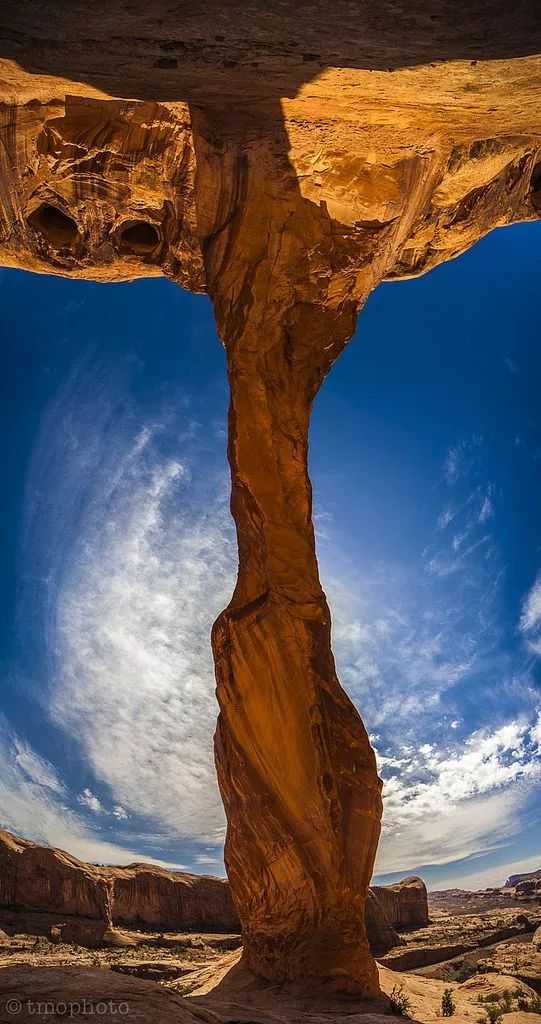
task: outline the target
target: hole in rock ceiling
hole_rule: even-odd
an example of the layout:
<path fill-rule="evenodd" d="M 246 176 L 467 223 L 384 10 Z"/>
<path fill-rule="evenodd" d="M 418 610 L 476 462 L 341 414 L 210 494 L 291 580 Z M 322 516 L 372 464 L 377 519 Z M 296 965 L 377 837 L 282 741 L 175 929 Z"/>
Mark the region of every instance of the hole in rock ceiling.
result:
<path fill-rule="evenodd" d="M 135 254 L 144 255 L 151 253 L 160 241 L 157 229 L 153 225 L 147 222 L 141 221 L 130 224 L 121 233 L 121 246 L 124 251 L 128 251 Z"/>
<path fill-rule="evenodd" d="M 531 191 L 531 198 L 532 204 L 537 212 L 541 215 L 541 160 L 533 169 L 530 181 Z"/>
<path fill-rule="evenodd" d="M 56 247 L 72 245 L 78 234 L 78 230 L 74 221 L 60 209 L 49 204 L 44 204 L 32 213 L 28 219 L 30 225 L 47 239 L 50 244 Z"/>

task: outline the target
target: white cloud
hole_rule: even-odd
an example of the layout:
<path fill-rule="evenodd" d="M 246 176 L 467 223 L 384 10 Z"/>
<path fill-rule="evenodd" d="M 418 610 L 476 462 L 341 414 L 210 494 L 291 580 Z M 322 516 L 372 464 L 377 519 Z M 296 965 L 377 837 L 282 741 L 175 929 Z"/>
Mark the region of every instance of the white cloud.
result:
<path fill-rule="evenodd" d="M 170 843 L 183 838 L 210 840 L 220 853 L 226 826 L 215 774 L 212 740 L 218 712 L 210 640 L 212 622 L 231 597 L 237 569 L 236 542 L 229 510 L 229 481 L 221 462 L 217 469 L 212 446 L 184 395 L 163 400 L 163 411 L 141 428 L 140 416 L 122 396 L 122 384 L 87 362 L 80 365 L 44 417 L 28 481 L 25 548 L 32 565 L 31 583 L 27 583 L 25 621 L 29 621 L 28 607 L 44 620 L 50 684 L 43 702 L 57 727 L 68 734 L 99 793 L 109 792 L 111 824 L 132 816 L 146 836 L 158 832 Z"/>
<path fill-rule="evenodd" d="M 471 532 L 468 528 L 463 532 L 454 536 L 452 542 L 453 554 L 443 551 L 437 553 L 427 561 L 426 568 L 429 573 L 442 578 L 453 575 L 467 568 L 469 558 L 480 548 L 488 544 L 492 538 L 487 534 L 475 541 L 466 548 L 461 547 Z M 461 554 L 456 553 L 462 548 Z"/>
<path fill-rule="evenodd" d="M 476 454 L 483 444 L 483 439 L 481 435 L 477 434 L 473 434 L 468 438 L 449 448 L 444 462 L 443 471 L 446 482 L 450 485 L 454 485 L 468 473 L 475 458 Z"/>
<path fill-rule="evenodd" d="M 495 848 L 516 830 L 523 804 L 541 777 L 541 752 L 539 742 L 539 718 L 536 723 L 512 721 L 492 731 L 476 731 L 461 744 L 445 751 L 427 743 L 416 750 L 406 747 L 406 765 L 403 756 L 380 758 L 380 767 L 384 780 L 384 830 L 376 868 L 379 873 L 410 869 L 421 864 L 443 864 Z"/>
<path fill-rule="evenodd" d="M 82 792 L 78 797 L 78 802 L 87 808 L 87 809 L 96 814 L 101 814 L 105 813 L 105 809 L 97 796 L 92 793 L 90 789 L 86 788 Z"/>
<path fill-rule="evenodd" d="M 81 401 L 68 402 L 69 416 L 53 415 L 42 442 L 42 481 L 34 479 L 34 491 L 54 491 L 63 514 L 57 547 L 62 568 L 48 592 L 48 652 L 55 671 L 48 705 L 58 727 L 79 740 L 81 755 L 99 784 L 111 792 L 111 819 L 121 822 L 134 815 L 147 817 L 146 834 L 158 829 L 162 838 L 197 838 L 213 844 L 197 863 L 217 863 L 225 819 L 215 780 L 212 739 L 217 712 L 209 637 L 212 620 L 229 599 L 236 569 L 236 549 L 227 503 L 228 483 L 211 475 L 205 482 L 177 443 L 192 444 L 201 433 L 194 421 L 182 430 L 174 419 L 174 444 L 166 444 L 172 425 L 160 420 L 138 432 L 119 425 L 108 407 L 102 414 L 92 395 L 91 412 L 79 418 Z M 458 544 L 459 558 L 451 550 L 453 536 L 472 533 L 484 507 L 477 489 L 457 512 L 442 512 L 438 545 L 448 549 L 429 553 L 427 561 L 440 559 L 440 572 L 416 574 L 423 582 L 390 566 L 363 581 L 363 592 L 349 586 L 347 574 L 337 579 L 332 549 L 326 563 L 334 568 L 326 581 L 333 608 L 333 636 L 341 679 L 372 730 L 382 734 L 382 768 L 386 777 L 385 830 L 378 871 L 408 870 L 423 861 L 444 863 L 489 848 L 515 829 L 521 794 L 538 773 L 537 728 L 517 720 L 444 749 L 435 734 L 441 719 L 455 730 L 461 722 L 451 700 L 442 714 L 444 698 L 477 664 L 491 630 L 489 593 L 494 581 L 471 571 L 455 590 L 438 591 L 449 564 L 462 569 L 475 552 L 488 547 L 489 534 Z M 448 480 L 466 474 L 468 450 L 462 445 L 448 462 Z M 320 513 L 320 544 L 332 540 L 332 519 Z M 81 805 L 97 814 L 104 807 L 89 788 Z M 465 511 L 469 521 L 446 534 L 440 532 Z M 468 587 L 467 609 L 460 586 Z"/>
<path fill-rule="evenodd" d="M 445 478 L 449 484 L 453 484 L 457 482 L 462 472 L 462 452 L 460 447 L 450 448 L 447 454 L 444 467 Z"/>
<path fill-rule="evenodd" d="M 519 627 L 523 633 L 529 633 L 541 625 L 541 572 L 540 572 L 526 597 L 523 604 Z"/>
<path fill-rule="evenodd" d="M 485 888 L 502 886 L 510 875 L 528 872 L 539 869 L 541 862 L 541 854 L 536 854 L 534 856 L 490 867 L 465 875 L 460 875 L 453 873 L 429 887 L 434 890 L 440 890 L 453 887 L 475 890 Z"/>
<path fill-rule="evenodd" d="M 372 586 L 364 583 L 362 593 L 354 580 L 348 585 L 327 570 L 336 568 L 333 550 L 328 557 L 325 552 L 321 562 L 321 571 L 331 604 L 333 643 L 340 679 L 360 709 L 368 728 L 373 732 L 383 730 L 387 739 L 393 734 L 408 735 L 430 734 L 435 722 L 442 718 L 441 700 L 475 665 L 482 629 L 472 616 L 469 632 L 465 631 L 461 606 L 446 599 L 440 603 L 431 591 L 421 590 L 417 592 L 408 575 L 398 573 L 386 580 L 378 578 Z"/>
<path fill-rule="evenodd" d="M 57 769 L 37 754 L 11 730 L 5 719 L 0 718 L 0 827 L 41 844 L 58 847 L 85 861 L 112 864 L 130 863 L 136 860 L 152 863 L 153 858 L 142 855 L 133 849 L 123 847 L 96 836 L 81 817 L 70 807 L 69 794 L 64 787 L 50 786 L 49 781 L 58 777 Z M 18 756 L 21 746 L 25 751 L 25 767 L 20 763 Z M 41 766 L 39 771 L 30 773 L 25 769 L 28 764 Z"/>
<path fill-rule="evenodd" d="M 452 522 L 456 515 L 456 510 L 451 507 L 446 507 L 439 516 L 437 521 L 437 525 L 440 530 L 446 529 L 448 525 Z"/>
<path fill-rule="evenodd" d="M 490 519 L 494 517 L 494 507 L 490 498 L 487 494 L 483 501 L 479 514 L 478 521 L 482 524 L 486 522 Z"/>
<path fill-rule="evenodd" d="M 65 795 L 65 788 L 54 768 L 34 751 L 26 742 L 14 735 L 12 744 L 15 762 L 30 782 L 49 790 L 60 795 Z"/>
<path fill-rule="evenodd" d="M 532 742 L 536 744 L 538 748 L 541 748 L 541 712 L 539 712 L 536 723 L 531 730 L 531 736 Z"/>
<path fill-rule="evenodd" d="M 190 468 L 176 459 L 160 459 L 152 447 L 153 433 L 145 430 L 119 462 L 113 480 L 103 498 L 97 494 L 71 554 L 71 564 L 58 593 L 51 648 L 56 651 L 57 675 L 50 708 L 57 725 L 79 738 L 83 754 L 97 779 L 109 787 L 117 804 L 128 812 L 136 812 L 168 827 L 176 837 L 213 837 L 219 843 L 223 835 L 224 817 L 215 777 L 212 742 L 217 712 L 210 641 L 211 623 L 230 597 L 236 557 L 224 485 L 217 482 L 205 507 L 192 507 Z M 94 798 L 86 805 L 98 811 Z"/>

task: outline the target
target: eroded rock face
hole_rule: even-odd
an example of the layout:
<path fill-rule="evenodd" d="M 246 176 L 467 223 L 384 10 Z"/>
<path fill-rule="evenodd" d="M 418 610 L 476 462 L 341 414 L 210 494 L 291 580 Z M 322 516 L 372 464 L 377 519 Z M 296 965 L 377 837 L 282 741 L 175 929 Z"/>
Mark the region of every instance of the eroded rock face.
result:
<path fill-rule="evenodd" d="M 414 876 L 410 876 L 392 885 L 386 886 L 373 886 L 373 892 L 381 905 L 391 925 L 398 930 L 414 927 L 423 927 L 429 924 L 428 901 L 426 886 L 421 878 Z"/>
<path fill-rule="evenodd" d="M 124 868 L 91 866 L 60 850 L 37 845 L 6 832 L 0 831 L 0 906 L 28 908 L 98 919 L 107 927 L 120 924 L 132 924 L 175 929 L 194 928 L 213 931 L 237 931 L 239 927 L 228 884 L 221 879 L 166 870 L 156 865 L 136 864 Z M 84 938 L 81 924 L 78 934 Z M 96 941 L 101 941 L 100 935 L 96 932 Z"/>
<path fill-rule="evenodd" d="M 390 922 L 379 900 L 372 889 L 369 889 L 365 905 L 365 923 L 370 949 L 373 955 L 378 957 L 386 953 L 391 949 L 401 945 L 401 938 Z"/>
<path fill-rule="evenodd" d="M 189 111 L 178 104 L 173 114 L 165 106 L 151 103 L 129 103 L 71 96 L 61 103 L 0 105 L 3 144 L 0 153 L 0 235 L 3 263 L 40 273 L 54 273 L 103 281 L 119 281 L 163 274 L 195 292 L 203 288 L 203 261 L 197 236 L 194 200 L 195 163 Z"/>
<path fill-rule="evenodd" d="M 111 887 L 108 880 L 100 876 L 98 869 L 84 863 L 62 851 L 47 847 L 42 847 L 4 831 L 0 831 L 0 905 L 5 906 L 22 906 L 51 911 L 59 910 L 67 914 L 80 915 L 111 922 Z"/>
<path fill-rule="evenodd" d="M 382 804 L 374 756 L 358 713 L 339 685 L 331 651 L 329 610 L 318 577 L 306 456 L 311 405 L 326 374 L 354 332 L 357 313 L 378 281 L 418 274 L 463 251 L 492 227 L 538 216 L 541 208 L 539 58 L 530 56 L 536 27 L 492 17 L 486 5 L 470 5 L 463 24 L 452 5 L 373 3 L 359 11 L 338 0 L 330 23 L 327 7 L 314 3 L 306 28 L 311 50 L 283 44 L 285 7 L 270 0 L 263 9 L 254 1 L 240 22 L 229 5 L 189 3 L 173 30 L 160 5 L 120 4 L 114 12 L 74 4 L 64 17 L 51 5 L 7 5 L 12 22 L 0 60 L 2 261 L 8 265 L 109 281 L 164 272 L 186 287 L 207 289 L 227 356 L 231 396 L 229 436 L 233 510 L 239 541 L 239 578 L 231 601 L 212 632 L 220 715 L 216 738 L 217 774 L 228 818 L 226 863 L 245 938 L 245 959 L 256 973 L 277 981 L 293 980 L 371 996 L 379 990 L 366 938 L 364 906 L 379 835 Z"/>
<path fill-rule="evenodd" d="M 137 864 L 122 868 L 103 869 L 113 881 L 113 922 L 120 924 L 142 924 L 152 927 L 176 929 L 183 928 L 207 931 L 238 931 L 239 923 L 227 882 L 216 878 L 194 875 L 184 872 L 171 872 L 154 865 Z"/>

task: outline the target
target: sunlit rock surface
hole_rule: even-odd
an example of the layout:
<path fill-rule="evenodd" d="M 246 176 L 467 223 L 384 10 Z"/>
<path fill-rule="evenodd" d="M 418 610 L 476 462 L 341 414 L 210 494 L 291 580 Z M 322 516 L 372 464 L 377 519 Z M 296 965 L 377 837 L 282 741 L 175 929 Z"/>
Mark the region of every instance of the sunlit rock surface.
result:
<path fill-rule="evenodd" d="M 0 906 L 31 909 L 97 919 L 109 926 L 123 924 L 167 928 L 236 931 L 239 925 L 227 882 L 213 877 L 166 870 L 157 865 L 137 864 L 120 867 L 100 867 L 83 862 L 61 850 L 38 845 L 4 831 L 0 831 Z"/>
<path fill-rule="evenodd" d="M 162 2 L 38 4 L 7 1 L 0 55 L 1 261 L 4 265 L 111 281 L 164 273 L 187 288 L 206 289 L 214 305 L 218 331 L 227 352 L 231 397 L 229 437 L 233 509 L 239 541 L 239 575 L 232 601 L 216 623 L 213 636 L 220 716 L 215 745 L 218 775 L 228 819 L 226 865 L 244 933 L 246 964 L 260 976 L 371 996 L 378 992 L 378 976 L 365 939 L 364 906 L 379 836 L 382 805 L 374 755 L 360 717 L 338 683 L 330 645 L 330 614 L 318 577 L 306 460 L 311 404 L 326 374 L 354 332 L 357 313 L 378 281 L 419 274 L 464 251 L 492 227 L 538 217 L 541 207 L 541 100 L 540 24 L 532 5 L 431 2 L 351 4 L 318 0 L 305 9 L 271 0 L 235 4 L 189 2 L 172 10 Z"/>

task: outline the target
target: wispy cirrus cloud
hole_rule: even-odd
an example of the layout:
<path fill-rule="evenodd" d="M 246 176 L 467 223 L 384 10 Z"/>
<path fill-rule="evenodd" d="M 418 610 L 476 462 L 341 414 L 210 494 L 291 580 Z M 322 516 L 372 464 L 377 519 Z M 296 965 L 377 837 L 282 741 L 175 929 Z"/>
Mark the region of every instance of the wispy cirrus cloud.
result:
<path fill-rule="evenodd" d="M 452 448 L 443 469 L 442 509 L 419 557 L 399 565 L 386 565 L 355 578 L 336 573 L 336 565 L 348 562 L 336 556 L 340 543 L 329 528 L 322 549 L 322 574 L 331 599 L 335 653 L 342 681 L 353 697 L 373 735 L 384 781 L 384 829 L 377 865 L 380 874 L 483 855 L 520 834 L 540 781 L 539 719 L 540 696 L 527 663 L 518 653 L 512 657 L 505 643 L 501 605 L 505 568 L 496 540 L 497 493 L 485 470 L 486 454 L 482 437 L 476 436 Z M 525 603 L 524 622 L 537 619 L 536 589 Z"/>
<path fill-rule="evenodd" d="M 541 656 L 541 571 L 537 576 L 530 590 L 524 599 L 519 624 L 519 629 L 526 641 L 530 650 L 536 654 Z"/>
<path fill-rule="evenodd" d="M 471 436 L 460 441 L 448 449 L 444 462 L 443 469 L 444 477 L 448 485 L 455 485 L 470 472 L 472 467 L 475 463 L 477 455 L 477 450 L 481 448 L 483 444 L 483 437 L 479 434 L 472 434 Z"/>
<path fill-rule="evenodd" d="M 55 722 L 78 735 L 94 775 L 106 783 L 122 806 L 167 825 L 178 837 L 213 836 L 223 828 L 224 817 L 216 786 L 211 740 L 217 713 L 209 638 L 212 622 L 229 597 L 234 563 L 231 534 L 224 494 L 205 509 L 191 510 L 186 472 L 178 461 L 157 465 L 148 451 L 136 461 L 129 459 L 127 477 L 120 475 L 107 507 L 94 509 L 95 520 L 88 527 L 58 596 L 57 617 L 58 677 L 50 703 Z"/>
<path fill-rule="evenodd" d="M 13 762 L 19 771 L 22 778 L 26 778 L 29 784 L 36 786 L 45 791 L 49 791 L 61 797 L 66 793 L 65 787 L 58 774 L 51 764 L 35 752 L 26 741 L 13 734 L 11 738 L 11 745 Z M 5 734 L 8 726 L 4 723 L 3 728 Z"/>
<path fill-rule="evenodd" d="M 12 730 L 4 717 L 0 720 L 0 827 L 38 842 L 61 848 L 84 860 L 102 863 L 125 863 L 136 860 L 151 862 L 153 858 L 142 855 L 138 850 L 112 841 L 74 809 L 76 802 L 66 786 L 60 781 L 57 768 L 38 754 Z"/>
<path fill-rule="evenodd" d="M 36 471 L 29 483 L 29 532 L 39 529 L 38 547 L 54 551 L 55 574 L 46 573 L 40 601 L 46 612 L 46 638 L 50 676 L 46 708 L 55 725 L 77 741 L 79 755 L 96 781 L 97 796 L 93 786 L 84 790 L 77 801 L 97 818 L 102 816 L 101 793 L 104 787 L 116 807 L 111 813 L 119 823 L 135 816 L 144 835 L 165 829 L 170 844 L 183 839 L 199 842 L 212 841 L 220 851 L 225 821 L 215 776 L 212 744 L 217 712 L 210 635 L 213 620 L 230 599 L 236 571 L 236 545 L 228 507 L 228 483 L 225 474 L 205 458 L 205 440 L 181 395 L 175 409 L 169 404 L 144 427 L 126 404 L 120 417 L 107 390 L 89 395 L 84 372 L 81 383 L 76 375 L 45 421 L 35 458 Z M 56 494 L 57 507 L 44 509 L 40 479 L 45 463 L 49 488 Z"/>

